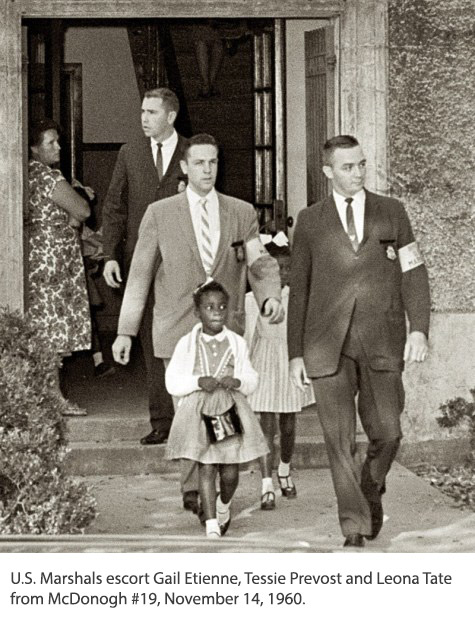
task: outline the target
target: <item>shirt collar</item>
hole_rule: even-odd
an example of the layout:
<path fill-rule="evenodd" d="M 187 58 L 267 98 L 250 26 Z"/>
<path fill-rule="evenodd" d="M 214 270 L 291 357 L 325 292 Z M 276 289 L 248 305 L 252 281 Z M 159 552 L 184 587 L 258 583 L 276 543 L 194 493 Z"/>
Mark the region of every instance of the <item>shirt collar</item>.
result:
<path fill-rule="evenodd" d="M 164 147 L 165 148 L 170 147 L 178 142 L 178 136 L 176 130 L 174 129 L 172 133 L 168 138 L 161 142 L 162 148 Z M 151 137 L 151 142 L 152 146 L 157 146 L 158 142 L 155 138 Z"/>
<path fill-rule="evenodd" d="M 346 197 L 352 197 L 355 202 L 364 206 L 365 200 L 365 191 L 366 190 L 362 189 L 352 196 L 344 196 L 333 190 L 333 195 L 336 205 L 341 205 L 345 203 Z"/>
<path fill-rule="evenodd" d="M 217 201 L 217 196 L 216 191 L 214 188 L 204 197 L 199 195 L 191 189 L 189 185 L 186 188 L 186 192 L 190 207 L 194 207 L 198 205 L 201 201 L 205 199 L 209 202 L 210 201 Z"/>
<path fill-rule="evenodd" d="M 219 334 L 215 335 L 208 335 L 202 332 L 201 336 L 206 343 L 210 342 L 214 340 L 221 342 L 226 338 L 226 328 L 223 327 L 223 329 Z"/>

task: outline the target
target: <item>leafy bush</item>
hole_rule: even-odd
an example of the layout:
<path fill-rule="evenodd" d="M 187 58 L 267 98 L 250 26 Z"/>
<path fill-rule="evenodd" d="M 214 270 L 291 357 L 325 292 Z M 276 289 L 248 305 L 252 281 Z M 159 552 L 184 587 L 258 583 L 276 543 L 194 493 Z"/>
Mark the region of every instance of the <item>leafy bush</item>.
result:
<path fill-rule="evenodd" d="M 24 533 L 41 534 L 81 533 L 95 517 L 95 501 L 86 485 L 64 474 L 64 460 L 67 452 L 64 436 L 64 422 L 60 410 L 60 399 L 56 390 L 57 369 L 60 363 L 58 356 L 38 334 L 27 318 L 0 308 L 0 534 L 20 534 Z"/>
<path fill-rule="evenodd" d="M 475 388 L 470 390 L 472 397 L 472 402 L 460 397 L 450 400 L 440 406 L 442 417 L 438 417 L 436 420 L 441 427 L 451 429 L 463 425 L 467 427 L 471 438 L 471 445 L 472 455 L 475 460 Z"/>

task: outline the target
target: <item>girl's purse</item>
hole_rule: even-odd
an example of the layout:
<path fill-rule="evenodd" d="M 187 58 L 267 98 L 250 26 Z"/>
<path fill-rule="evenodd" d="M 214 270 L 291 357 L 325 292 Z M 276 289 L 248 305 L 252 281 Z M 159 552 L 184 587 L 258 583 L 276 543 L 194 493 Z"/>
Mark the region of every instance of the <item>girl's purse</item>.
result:
<path fill-rule="evenodd" d="M 243 427 L 237 409 L 235 402 L 223 413 L 218 415 L 208 415 L 201 412 L 201 417 L 204 421 L 209 438 L 211 443 L 216 443 L 233 436 L 238 435 L 243 433 Z M 200 367 L 203 376 L 211 376 L 208 360 L 205 349 L 200 339 L 198 344 Z M 217 377 L 225 368 L 232 356 L 232 352 L 231 347 L 228 347 L 212 377 Z"/>
<path fill-rule="evenodd" d="M 219 442 L 225 439 L 238 434 L 242 434 L 243 430 L 241 421 L 237 411 L 236 405 L 234 402 L 233 405 L 224 413 L 220 415 L 207 415 L 201 412 L 201 416 L 204 421 L 210 441 L 213 443 Z"/>

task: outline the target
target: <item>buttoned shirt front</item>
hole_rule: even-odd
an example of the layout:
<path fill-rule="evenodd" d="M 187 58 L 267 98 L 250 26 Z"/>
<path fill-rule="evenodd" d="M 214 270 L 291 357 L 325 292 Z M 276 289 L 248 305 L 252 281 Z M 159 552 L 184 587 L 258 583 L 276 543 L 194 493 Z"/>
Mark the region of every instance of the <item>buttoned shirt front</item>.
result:
<path fill-rule="evenodd" d="M 202 200 L 206 199 L 206 208 L 208 213 L 209 231 L 211 242 L 211 250 L 215 258 L 218 249 L 220 237 L 219 199 L 214 188 L 204 197 L 200 196 L 187 185 L 186 192 L 195 236 L 201 256 L 202 258 L 201 222 Z"/>
<path fill-rule="evenodd" d="M 358 240 L 361 243 L 364 233 L 365 198 L 365 192 L 363 188 L 353 196 L 347 196 L 353 198 L 352 204 L 354 217 L 355 227 Z M 333 195 L 336 206 L 342 225 L 346 232 L 348 232 L 346 216 L 347 206 L 346 197 L 333 190 Z"/>
<path fill-rule="evenodd" d="M 172 134 L 166 139 L 162 142 L 162 148 L 161 146 L 163 169 L 163 174 L 164 176 L 169 166 L 178 143 L 178 133 L 174 130 Z M 158 146 L 158 142 L 153 138 L 151 138 L 151 144 L 153 156 L 154 163 L 156 164 Z"/>

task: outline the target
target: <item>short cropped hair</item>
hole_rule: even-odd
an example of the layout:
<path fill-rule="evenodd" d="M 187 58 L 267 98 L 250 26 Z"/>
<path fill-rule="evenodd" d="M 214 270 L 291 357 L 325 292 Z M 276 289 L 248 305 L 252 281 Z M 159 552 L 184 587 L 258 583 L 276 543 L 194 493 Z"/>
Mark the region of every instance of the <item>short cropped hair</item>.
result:
<path fill-rule="evenodd" d="M 194 305 L 198 309 L 200 305 L 202 297 L 207 293 L 213 292 L 217 292 L 222 293 L 225 297 L 227 303 L 229 300 L 229 295 L 226 289 L 219 282 L 212 280 L 212 281 L 205 283 L 201 285 L 194 291 L 193 296 Z"/>
<path fill-rule="evenodd" d="M 168 112 L 172 111 L 178 114 L 180 107 L 178 98 L 174 92 L 168 88 L 164 87 L 158 87 L 145 91 L 143 98 L 158 98 L 162 100 L 164 106 Z"/>
<path fill-rule="evenodd" d="M 331 166 L 332 162 L 332 157 L 336 149 L 347 149 L 355 147 L 359 145 L 359 143 L 356 138 L 350 135 L 338 135 L 327 140 L 324 145 L 322 150 L 323 158 L 323 163 L 327 166 Z"/>
<path fill-rule="evenodd" d="M 43 119 L 34 121 L 31 125 L 29 129 L 28 139 L 28 143 L 29 147 L 38 147 L 42 143 L 45 132 L 49 130 L 56 130 L 59 136 L 61 133 L 61 129 L 59 125 L 54 121 L 50 119 L 45 118 Z"/>
<path fill-rule="evenodd" d="M 211 134 L 201 133 L 197 134 L 186 140 L 186 142 L 183 153 L 182 159 L 186 161 L 190 150 L 194 145 L 211 145 L 215 147 L 218 152 L 220 150 L 215 138 Z"/>

